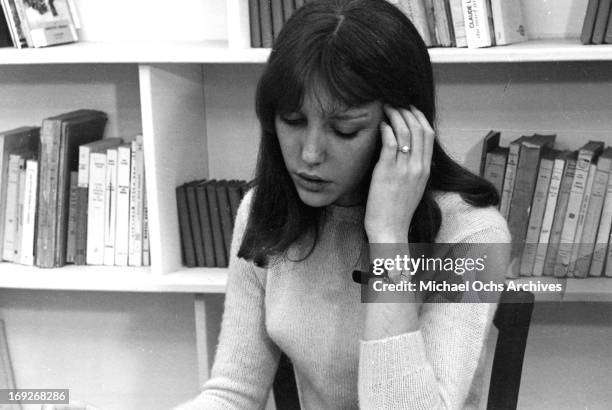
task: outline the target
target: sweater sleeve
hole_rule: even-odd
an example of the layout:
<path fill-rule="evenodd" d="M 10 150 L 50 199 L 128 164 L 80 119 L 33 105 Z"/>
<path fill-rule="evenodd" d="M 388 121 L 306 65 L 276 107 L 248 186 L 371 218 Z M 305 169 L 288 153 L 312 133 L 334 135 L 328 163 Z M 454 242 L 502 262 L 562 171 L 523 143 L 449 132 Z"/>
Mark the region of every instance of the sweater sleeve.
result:
<path fill-rule="evenodd" d="M 361 341 L 358 385 L 360 406 L 361 410 L 380 409 L 459 409 L 464 408 L 497 307 L 497 303 L 423 303 L 419 316 L 419 330 L 379 340 Z M 490 227 L 473 233 L 460 243 L 490 243 L 492 250 L 497 251 L 496 266 L 507 266 L 509 258 L 509 248 L 494 245 L 511 242 L 507 228 Z"/>
<path fill-rule="evenodd" d="M 196 398 L 179 406 L 175 410 L 259 409 L 264 407 L 272 384 L 280 355 L 280 351 L 268 336 L 265 326 L 264 299 L 265 291 L 261 276 L 263 271 L 252 264 L 236 256 L 247 223 L 252 190 L 245 197 L 239 208 L 236 219 L 231 247 L 229 271 L 224 310 L 219 341 L 210 379 L 203 386 L 202 391 Z"/>

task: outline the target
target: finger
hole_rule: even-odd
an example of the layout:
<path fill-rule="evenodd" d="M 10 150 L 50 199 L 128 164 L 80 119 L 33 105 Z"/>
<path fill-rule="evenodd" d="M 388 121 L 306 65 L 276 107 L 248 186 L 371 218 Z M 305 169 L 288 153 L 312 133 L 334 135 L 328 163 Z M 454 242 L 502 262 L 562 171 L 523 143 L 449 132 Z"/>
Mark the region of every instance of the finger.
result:
<path fill-rule="evenodd" d="M 408 125 L 400 112 L 388 105 L 385 105 L 384 108 L 385 112 L 391 123 L 397 142 L 397 147 L 407 146 L 412 147 L 411 136 L 410 130 Z"/>
<path fill-rule="evenodd" d="M 428 170 L 431 166 L 433 152 L 433 147 L 435 139 L 435 132 L 426 117 L 422 112 L 412 105 L 410 107 L 412 112 L 420 122 L 424 130 L 425 139 L 424 144 L 424 166 L 425 164 Z"/>
<path fill-rule="evenodd" d="M 411 136 L 412 149 L 410 158 L 421 163 L 423 158 L 423 148 L 424 144 L 423 137 L 423 129 L 420 122 L 412 112 L 406 109 L 400 109 L 399 111 L 402 117 L 409 128 Z"/>
<path fill-rule="evenodd" d="M 380 156 L 380 160 L 385 161 L 390 161 L 395 160 L 397 149 L 397 141 L 392 128 L 386 122 L 382 121 L 380 124 L 380 129 L 382 145 Z"/>

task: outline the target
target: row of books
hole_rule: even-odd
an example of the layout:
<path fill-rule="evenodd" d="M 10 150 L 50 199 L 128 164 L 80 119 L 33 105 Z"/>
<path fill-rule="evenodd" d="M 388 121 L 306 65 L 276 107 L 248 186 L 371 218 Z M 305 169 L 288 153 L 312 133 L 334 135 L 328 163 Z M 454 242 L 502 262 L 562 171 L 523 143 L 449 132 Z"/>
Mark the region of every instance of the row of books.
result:
<path fill-rule="evenodd" d="M 33 47 L 42 47 L 78 41 L 78 35 L 77 30 L 80 26 L 74 0 L 0 0 L 0 47 L 14 47 L 18 48 Z"/>
<path fill-rule="evenodd" d="M 67 263 L 99 265 L 138 266 L 149 265 L 150 257 L 144 169 L 143 138 L 139 135 L 125 144 L 122 138 L 102 138 L 108 118 L 105 113 L 94 110 L 78 110 L 44 119 L 41 127 L 27 126 L 0 133 L 0 247 L 2 260 L 47 268 L 60 267 Z"/>
<path fill-rule="evenodd" d="M 248 182 L 239 180 L 197 180 L 178 186 L 176 192 L 183 263 L 186 267 L 228 267 L 230 248 L 234 222 L 240 201 L 248 189 Z"/>
<path fill-rule="evenodd" d="M 520 0 L 388 0 L 408 16 L 418 30 L 426 45 L 430 47 L 465 47 L 476 48 L 515 43 L 527 40 Z M 308 0 L 249 0 L 249 15 L 251 42 L 251 47 L 260 47 L 271 48 L 274 41 L 287 19 Z"/>
<path fill-rule="evenodd" d="M 606 147 L 603 141 L 590 141 L 577 150 L 559 150 L 554 148 L 556 135 L 535 134 L 514 139 L 507 148 L 499 145 L 500 133 L 492 130 L 484 139 L 480 173 L 496 187 L 501 194 L 500 212 L 507 219 L 512 238 L 512 262 L 507 277 L 535 276 L 574 277 L 578 278 L 612 276 L 612 217 L 612 147 Z"/>
<path fill-rule="evenodd" d="M 584 44 L 612 44 L 612 0 L 589 0 L 587 6 L 581 34 L 581 42 Z"/>

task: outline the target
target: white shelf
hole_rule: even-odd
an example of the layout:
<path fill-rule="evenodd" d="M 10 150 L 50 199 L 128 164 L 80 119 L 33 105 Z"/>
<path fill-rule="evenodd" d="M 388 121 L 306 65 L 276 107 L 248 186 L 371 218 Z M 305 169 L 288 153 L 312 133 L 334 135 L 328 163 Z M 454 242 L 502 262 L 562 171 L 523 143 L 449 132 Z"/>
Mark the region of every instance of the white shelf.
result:
<path fill-rule="evenodd" d="M 225 292 L 226 274 L 226 269 L 216 268 L 207 268 L 185 269 L 178 272 L 162 275 L 153 274 L 148 267 L 138 268 L 131 267 L 127 268 L 102 266 L 85 266 L 67 265 L 61 268 L 51 269 L 46 269 L 9 263 L 0 263 L 0 288 L 59 290 L 94 291 L 173 293 L 221 293 Z"/>
<path fill-rule="evenodd" d="M 107 43 L 83 42 L 39 49 L 0 48 L 0 65 L 60 64 L 97 63 L 221 63 L 255 64 L 266 63 L 271 49 L 228 48 L 225 40 L 210 40 L 201 42 Z M 556 39 L 554 40 L 535 40 L 512 45 L 478 49 L 456 48 L 430 48 L 430 55 L 433 63 L 489 63 L 579 61 L 601 61 L 612 60 L 612 45 L 582 45 L 578 39 Z"/>
<path fill-rule="evenodd" d="M 62 290 L 93 291 L 179 293 L 225 293 L 228 269 L 224 268 L 184 268 L 172 273 L 160 275 L 152 274 L 149 268 L 65 265 L 65 267 L 53 269 L 46 269 L 9 263 L 0 263 L 0 288 Z M 565 291 L 562 295 L 552 292 L 534 292 L 537 301 L 612 302 L 612 278 L 587 278 L 583 279 L 543 277 L 525 277 L 512 280 L 521 283 L 526 283 L 530 281 L 548 284 L 565 282 Z"/>

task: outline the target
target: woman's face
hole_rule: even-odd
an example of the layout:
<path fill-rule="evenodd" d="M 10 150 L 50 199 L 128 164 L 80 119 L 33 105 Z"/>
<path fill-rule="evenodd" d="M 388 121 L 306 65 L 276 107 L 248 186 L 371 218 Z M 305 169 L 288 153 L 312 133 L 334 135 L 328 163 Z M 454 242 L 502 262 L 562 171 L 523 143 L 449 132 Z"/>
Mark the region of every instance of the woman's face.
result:
<path fill-rule="evenodd" d="M 343 107 L 333 103 L 325 92 L 311 93 L 306 95 L 302 106 L 299 111 L 276 116 L 275 121 L 276 130 L 286 167 L 296 187 L 299 196 L 304 203 L 313 207 L 321 207 L 333 204 L 348 206 L 365 202 L 368 188 L 364 184 L 364 179 L 371 170 L 371 162 L 374 155 L 379 155 L 376 149 L 379 136 L 379 125 L 383 117 L 382 103 L 377 101 L 354 107 Z"/>

